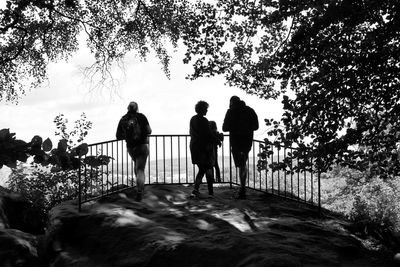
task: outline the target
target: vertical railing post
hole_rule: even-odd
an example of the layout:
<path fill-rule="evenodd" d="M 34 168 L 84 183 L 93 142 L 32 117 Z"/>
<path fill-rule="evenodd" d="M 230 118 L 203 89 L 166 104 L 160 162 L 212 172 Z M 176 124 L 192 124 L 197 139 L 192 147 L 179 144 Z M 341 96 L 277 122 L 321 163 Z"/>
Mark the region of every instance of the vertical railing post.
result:
<path fill-rule="evenodd" d="M 186 183 L 188 183 L 188 178 L 189 174 L 188 167 L 188 136 L 185 136 L 185 168 L 186 174 L 185 172 L 186 176 Z"/>
<path fill-rule="evenodd" d="M 232 157 L 231 144 L 229 144 L 229 162 L 230 166 L 229 171 L 230 187 L 232 190 Z"/>
<path fill-rule="evenodd" d="M 321 176 L 321 172 L 318 168 L 318 207 L 319 215 L 321 215 L 321 185 L 320 180 Z"/>
<path fill-rule="evenodd" d="M 277 157 L 278 175 L 277 179 L 278 183 L 278 195 L 282 194 L 281 193 L 280 188 L 281 188 L 280 173 L 280 167 L 279 169 L 280 163 L 280 149 L 281 151 L 280 143 L 278 143 L 277 148 Z"/>
<path fill-rule="evenodd" d="M 265 160 L 265 190 L 267 194 L 268 192 L 268 158 L 267 145 L 265 141 L 264 140 L 265 149 L 267 154 Z"/>
<path fill-rule="evenodd" d="M 171 168 L 170 172 L 171 176 L 171 181 L 172 185 L 174 183 L 173 174 L 173 137 L 171 134 L 170 139 L 170 144 L 171 152 L 170 150 L 171 161 L 170 159 Z"/>
<path fill-rule="evenodd" d="M 181 184 L 181 163 L 180 161 L 181 153 L 180 149 L 181 151 L 180 141 L 181 137 L 179 135 L 178 138 L 178 183 Z"/>
<path fill-rule="evenodd" d="M 151 141 L 150 137 L 148 137 L 149 139 L 148 150 L 149 148 L 148 162 L 147 166 L 148 170 L 148 184 L 152 183 L 151 182 L 151 150 L 152 148 L 150 147 L 151 143 Z M 132 166 L 133 171 L 134 171 L 134 167 Z M 133 159 L 131 162 L 133 163 Z"/>
<path fill-rule="evenodd" d="M 225 147 L 224 142 L 222 142 L 221 149 L 221 163 L 222 169 L 221 167 L 222 173 L 221 172 L 222 177 L 222 182 L 225 183 Z"/>
<path fill-rule="evenodd" d="M 166 161 L 165 157 L 166 159 L 165 148 L 166 150 L 165 145 L 165 135 L 162 136 L 163 148 L 163 178 L 164 178 L 163 182 L 165 185 L 166 181 Z"/>
<path fill-rule="evenodd" d="M 81 180 L 81 157 L 79 154 L 79 158 L 78 173 L 78 211 L 81 212 L 81 206 L 82 200 L 81 193 L 82 195 Z"/>

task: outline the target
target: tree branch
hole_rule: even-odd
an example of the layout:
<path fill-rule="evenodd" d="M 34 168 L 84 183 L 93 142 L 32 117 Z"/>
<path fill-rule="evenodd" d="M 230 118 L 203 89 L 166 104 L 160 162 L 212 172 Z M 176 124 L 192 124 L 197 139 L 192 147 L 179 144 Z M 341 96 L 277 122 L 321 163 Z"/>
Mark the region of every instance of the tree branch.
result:
<path fill-rule="evenodd" d="M 272 57 L 274 57 L 280 49 L 288 40 L 291 34 L 296 16 L 294 16 L 292 20 L 291 25 L 289 29 L 288 33 L 286 37 L 280 44 L 275 51 L 271 56 Z"/>
<path fill-rule="evenodd" d="M 25 48 L 25 44 L 24 46 L 26 36 L 28 35 L 28 31 L 25 29 L 21 27 L 16 27 L 14 28 L 20 30 L 24 32 L 24 34 L 21 39 L 20 41 L 21 45 L 20 44 L 17 51 L 13 56 L 9 57 L 3 57 L 3 55 L 0 59 L 0 65 L 2 65 L 12 61 L 18 58 L 18 56 L 22 53 Z"/>

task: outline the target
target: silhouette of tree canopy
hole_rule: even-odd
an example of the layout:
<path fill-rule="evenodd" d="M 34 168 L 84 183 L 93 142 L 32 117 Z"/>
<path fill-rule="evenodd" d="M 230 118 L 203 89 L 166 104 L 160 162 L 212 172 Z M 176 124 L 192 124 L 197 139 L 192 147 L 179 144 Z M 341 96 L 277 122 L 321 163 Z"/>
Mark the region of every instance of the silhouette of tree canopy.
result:
<path fill-rule="evenodd" d="M 400 95 L 399 85 L 400 51 L 400 2 L 395 0 L 300 0 L 240 1 L 220 0 L 201 23 L 201 28 L 205 30 L 205 34 L 191 38 L 186 62 L 194 62 L 195 70 L 191 77 L 194 78 L 224 73 L 228 83 L 265 98 L 276 97 L 283 94 L 284 114 L 280 122 L 267 120 L 267 124 L 273 126 L 270 135 L 276 136 L 275 142 L 296 143 L 300 148 L 299 154 L 311 164 L 311 159 L 318 159 L 318 170 L 326 170 L 334 162 L 346 164 L 358 169 L 370 171 L 372 175 L 378 174 L 386 177 L 399 174 L 398 158 Z"/>
<path fill-rule="evenodd" d="M 181 27 L 185 18 L 184 14 L 190 15 L 189 4 L 184 1 L 162 0 L 108 0 L 102 1 L 88 0 L 8 0 L 5 7 L 0 12 L 0 33 L 1 37 L 0 48 L 0 100 L 15 101 L 29 88 L 38 86 L 47 78 L 47 63 L 62 60 L 67 60 L 77 51 L 81 34 L 86 37 L 86 44 L 95 58 L 95 63 L 85 71 L 88 76 L 100 75 L 100 82 L 110 77 L 111 64 L 118 63 L 130 51 L 135 51 L 140 57 L 145 58 L 149 51 L 154 50 L 159 58 L 163 69 L 168 76 L 169 57 L 164 46 L 165 41 L 176 45 Z"/>
<path fill-rule="evenodd" d="M 400 2 L 396 0 L 220 0 L 213 1 L 133 0 L 82 1 L 73 0 L 7 0 L 7 6 L 1 13 L 0 99 L 14 100 L 23 92 L 27 81 L 33 86 L 40 84 L 46 76 L 47 62 L 69 58 L 78 48 L 78 36 L 82 31 L 87 37 L 87 45 L 97 60 L 91 70 L 106 77 L 112 64 L 121 60 L 128 51 L 135 51 L 144 58 L 151 48 L 156 51 L 167 74 L 169 58 L 163 45 L 166 39 L 176 45 L 180 38 L 187 49 L 184 62 L 193 65 L 195 71 L 188 77 L 192 79 L 217 75 L 224 75 L 228 84 L 264 98 L 276 98 L 283 95 L 284 114 L 280 122 L 267 120 L 267 124 L 274 126 L 270 134 L 276 136 L 276 142 L 295 143 L 300 147 L 299 154 L 308 159 L 307 164 L 311 164 L 311 159 L 317 159 L 318 170 L 326 170 L 333 162 L 344 163 L 361 170 L 369 170 L 372 174 L 395 175 L 399 172 L 397 147 L 400 127 L 398 121 L 400 95 L 398 74 L 400 66 L 399 58 Z"/>

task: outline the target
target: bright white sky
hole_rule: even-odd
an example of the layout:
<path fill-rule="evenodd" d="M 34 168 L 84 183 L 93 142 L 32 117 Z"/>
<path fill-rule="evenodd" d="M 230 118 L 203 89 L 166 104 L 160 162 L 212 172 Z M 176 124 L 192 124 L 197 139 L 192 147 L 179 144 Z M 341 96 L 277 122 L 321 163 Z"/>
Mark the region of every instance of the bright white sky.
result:
<path fill-rule="evenodd" d="M 79 69 L 84 66 L 88 66 L 93 59 L 87 50 L 83 49 L 67 63 L 65 61 L 49 65 L 49 81 L 45 85 L 30 92 L 20 100 L 18 105 L 0 102 L 0 129 L 9 128 L 11 132 L 16 133 L 16 138 L 29 142 L 34 135 L 39 135 L 44 139 L 48 137 L 55 143 L 60 139 L 54 135 L 55 129 L 54 118 L 62 112 L 69 120 L 69 132 L 73 127 L 73 122 L 80 118 L 82 111 L 94 125 L 84 141 L 89 144 L 115 139 L 116 128 L 119 120 L 127 111 L 127 106 L 130 101 L 136 101 L 139 105 L 139 111 L 146 115 L 152 128 L 154 134 L 189 134 L 189 120 L 195 114 L 194 107 L 199 100 L 207 101 L 210 106 L 206 118 L 216 121 L 219 131 L 221 131 L 222 123 L 232 95 L 237 95 L 257 112 L 259 120 L 260 128 L 255 134 L 255 139 L 261 140 L 266 137 L 265 117 L 279 119 L 282 113 L 282 106 L 280 100 L 264 100 L 252 95 L 248 95 L 242 90 L 224 85 L 223 77 L 204 78 L 193 81 L 188 80 L 184 77 L 192 71 L 191 66 L 182 63 L 183 53 L 174 53 L 171 62 L 171 80 L 166 77 L 157 59 L 149 58 L 145 63 L 133 57 L 126 60 L 125 70 L 126 76 L 119 80 L 120 85 L 117 92 L 110 92 L 105 89 L 90 92 L 90 86 L 84 82 L 84 78 Z M 2 185 L 9 173 L 9 168 L 3 167 L 0 171 L 0 185 Z"/>
<path fill-rule="evenodd" d="M 266 127 L 264 122 L 264 118 L 274 118 L 279 119 L 282 112 L 280 101 L 267 101 L 251 95 L 247 95 L 244 91 L 224 85 L 224 77 L 204 78 L 194 81 L 186 80 L 185 76 L 191 72 L 191 66 L 182 63 L 182 53 L 174 52 L 170 67 L 171 73 L 171 80 L 165 76 L 157 59 L 149 58 L 147 62 L 141 62 L 135 57 L 127 58 L 125 68 L 126 77 L 119 79 L 120 84 L 117 93 L 108 91 L 104 89 L 90 92 L 89 87 L 79 69 L 90 64 L 92 58 L 86 49 L 81 49 L 68 63 L 64 62 L 49 65 L 49 82 L 40 88 L 34 89 L 21 99 L 18 105 L 0 102 L 0 128 L 10 128 L 10 132 L 15 132 L 18 139 L 29 141 L 35 135 L 40 135 L 43 139 L 50 137 L 53 141 L 57 140 L 54 135 L 55 127 L 53 120 L 58 114 L 63 113 L 69 119 L 71 131 L 73 126 L 72 122 L 79 119 L 81 113 L 85 112 L 89 121 L 93 121 L 93 126 L 84 142 L 91 143 L 115 139 L 115 133 L 118 122 L 121 116 L 126 113 L 126 107 L 131 100 L 139 103 L 139 111 L 146 115 L 153 130 L 153 134 L 187 134 L 189 130 L 189 120 L 195 114 L 194 105 L 200 100 L 207 101 L 210 105 L 207 119 L 216 121 L 219 130 L 221 130 L 223 119 L 229 104 L 229 98 L 233 95 L 237 95 L 256 111 L 259 117 L 260 129 L 255 134 L 255 139 L 264 139 Z"/>

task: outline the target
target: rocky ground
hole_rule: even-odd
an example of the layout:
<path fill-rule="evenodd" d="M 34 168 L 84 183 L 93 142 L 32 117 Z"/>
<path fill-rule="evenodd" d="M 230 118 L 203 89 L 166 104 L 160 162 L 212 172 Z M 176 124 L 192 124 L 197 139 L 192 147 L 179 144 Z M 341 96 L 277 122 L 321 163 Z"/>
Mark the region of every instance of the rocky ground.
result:
<path fill-rule="evenodd" d="M 236 200 L 232 198 L 233 190 L 225 187 L 217 188 L 213 199 L 203 195 L 200 199 L 188 199 L 191 187 L 154 185 L 147 186 L 143 202 L 134 201 L 135 191 L 131 189 L 102 199 L 96 202 L 85 204 L 81 213 L 77 212 L 75 203 L 65 203 L 52 210 L 46 235 L 32 235 L 13 229 L 6 224 L 0 232 L 0 260 L 4 266 L 99 266 L 230 266 L 396 266 L 393 260 L 393 254 L 376 250 L 377 247 L 373 240 L 361 240 L 350 232 L 346 221 L 325 212 L 320 217 L 316 210 L 295 202 L 258 192 L 251 192 L 247 200 Z M 21 252 L 10 258 L 10 243 Z"/>

